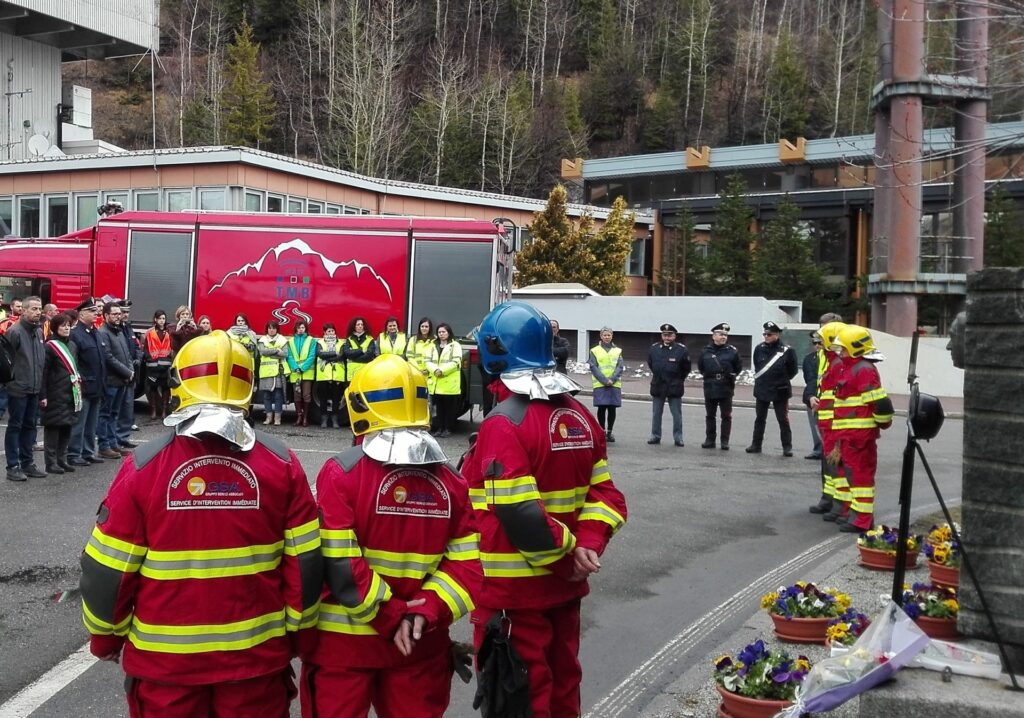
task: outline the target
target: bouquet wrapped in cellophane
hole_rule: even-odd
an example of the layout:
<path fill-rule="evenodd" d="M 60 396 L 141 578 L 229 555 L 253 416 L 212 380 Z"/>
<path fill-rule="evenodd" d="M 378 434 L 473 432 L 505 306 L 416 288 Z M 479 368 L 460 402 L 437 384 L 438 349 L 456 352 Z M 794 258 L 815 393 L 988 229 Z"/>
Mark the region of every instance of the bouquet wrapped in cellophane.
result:
<path fill-rule="evenodd" d="M 929 639 L 896 603 L 890 600 L 880 614 L 872 618 L 871 623 L 846 654 L 827 658 L 815 663 L 797 690 L 794 705 L 777 714 L 777 718 L 796 718 L 802 714 L 828 711 L 888 679 L 899 669 L 911 661 L 928 644 Z"/>

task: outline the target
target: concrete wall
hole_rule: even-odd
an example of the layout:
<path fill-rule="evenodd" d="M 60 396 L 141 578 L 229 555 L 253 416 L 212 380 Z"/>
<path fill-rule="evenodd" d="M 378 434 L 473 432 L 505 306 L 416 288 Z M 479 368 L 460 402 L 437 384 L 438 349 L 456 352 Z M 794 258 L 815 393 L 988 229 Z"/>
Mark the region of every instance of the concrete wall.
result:
<path fill-rule="evenodd" d="M 1015 672 L 1024 674 L 1024 490 L 1024 352 L 1024 268 L 995 268 L 969 274 L 966 317 L 963 465 L 963 538 L 971 561 L 1002 638 L 1008 647 Z M 965 634 L 990 640 L 994 638 L 966 570 L 961 570 L 959 628 Z"/>

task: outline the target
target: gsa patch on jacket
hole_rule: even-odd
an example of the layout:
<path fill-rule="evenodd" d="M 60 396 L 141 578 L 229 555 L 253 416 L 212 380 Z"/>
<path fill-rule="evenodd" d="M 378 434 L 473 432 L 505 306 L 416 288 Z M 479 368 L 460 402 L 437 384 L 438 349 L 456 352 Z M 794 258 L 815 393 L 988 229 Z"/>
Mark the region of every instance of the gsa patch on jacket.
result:
<path fill-rule="evenodd" d="M 594 444 L 593 436 L 589 425 L 583 416 L 574 409 L 560 408 L 552 413 L 549 420 L 549 438 L 552 451 L 584 449 L 593 448 Z"/>
<path fill-rule="evenodd" d="M 217 455 L 205 455 L 185 462 L 174 471 L 168 485 L 166 509 L 171 510 L 218 509 L 260 509 L 260 486 L 254 471 L 246 464 L 233 458 Z"/>
<path fill-rule="evenodd" d="M 439 518 L 448 519 L 451 515 L 451 497 L 441 481 L 427 471 L 415 468 L 402 468 L 391 472 L 384 477 L 377 492 L 376 503 L 376 514 L 384 514 L 416 516 L 426 518 Z"/>

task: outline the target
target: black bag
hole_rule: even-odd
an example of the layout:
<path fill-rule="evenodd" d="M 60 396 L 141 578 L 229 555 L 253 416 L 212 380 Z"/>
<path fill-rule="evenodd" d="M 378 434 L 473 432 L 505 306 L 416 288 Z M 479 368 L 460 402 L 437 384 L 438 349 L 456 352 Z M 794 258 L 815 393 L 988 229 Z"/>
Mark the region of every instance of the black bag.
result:
<path fill-rule="evenodd" d="M 14 351 L 5 335 L 0 335 L 0 384 L 5 384 L 11 381 L 14 377 Z"/>
<path fill-rule="evenodd" d="M 473 709 L 480 709 L 483 718 L 531 718 L 532 712 L 527 667 L 513 647 L 510 639 L 512 624 L 504 612 L 498 612 L 485 625 L 484 637 L 478 652 L 477 690 L 473 703 Z"/>

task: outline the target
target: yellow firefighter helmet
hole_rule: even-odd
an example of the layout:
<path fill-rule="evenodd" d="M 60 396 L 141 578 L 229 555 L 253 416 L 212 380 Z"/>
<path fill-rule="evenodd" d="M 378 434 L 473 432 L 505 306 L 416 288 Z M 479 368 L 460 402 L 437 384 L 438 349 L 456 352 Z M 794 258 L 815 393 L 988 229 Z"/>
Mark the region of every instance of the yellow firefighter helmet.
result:
<path fill-rule="evenodd" d="M 846 350 L 849 356 L 854 357 L 860 357 L 871 352 L 875 351 L 875 346 L 870 333 L 866 328 L 855 325 L 848 325 L 837 334 L 833 344 L 840 346 Z"/>
<path fill-rule="evenodd" d="M 363 367 L 353 379 L 345 394 L 353 433 L 358 436 L 388 428 L 411 427 L 429 427 L 430 421 L 426 378 L 410 366 L 408 362 L 397 355 L 386 354 L 378 357 Z"/>
<path fill-rule="evenodd" d="M 252 356 L 241 344 L 230 339 L 224 331 L 216 330 L 207 335 L 195 337 L 184 345 L 174 358 L 169 375 L 170 390 L 175 411 L 200 403 L 225 405 L 248 411 L 252 395 L 253 365 Z"/>
<path fill-rule="evenodd" d="M 818 332 L 822 338 L 824 348 L 831 351 L 837 337 L 840 332 L 849 325 L 842 322 L 835 321 L 829 322 L 821 326 Z"/>

